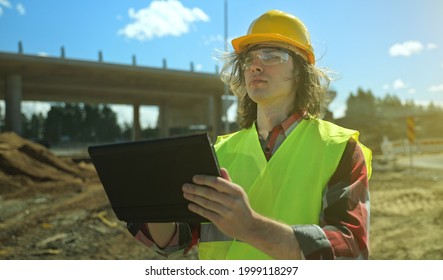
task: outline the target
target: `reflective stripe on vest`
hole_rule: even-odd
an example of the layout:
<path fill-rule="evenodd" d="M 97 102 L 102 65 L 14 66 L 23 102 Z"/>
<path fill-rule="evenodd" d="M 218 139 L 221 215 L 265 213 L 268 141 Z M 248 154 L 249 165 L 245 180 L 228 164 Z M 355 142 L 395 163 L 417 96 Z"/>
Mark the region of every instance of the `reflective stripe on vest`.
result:
<path fill-rule="evenodd" d="M 248 195 L 251 207 L 259 214 L 290 225 L 300 224 L 319 224 L 323 190 L 334 173 L 338 165 L 349 138 L 353 137 L 358 143 L 358 132 L 346 129 L 321 120 L 302 120 L 282 144 L 268 162 L 264 156 L 255 126 L 226 136 L 219 137 L 215 147 L 220 166 L 227 169 L 233 182 L 243 187 Z M 200 259 L 271 259 L 271 257 L 246 243 L 234 240 L 213 229 L 216 226 L 202 224 L 199 248 Z M 370 151 L 361 145 L 367 162 L 368 170 L 370 176 Z"/>

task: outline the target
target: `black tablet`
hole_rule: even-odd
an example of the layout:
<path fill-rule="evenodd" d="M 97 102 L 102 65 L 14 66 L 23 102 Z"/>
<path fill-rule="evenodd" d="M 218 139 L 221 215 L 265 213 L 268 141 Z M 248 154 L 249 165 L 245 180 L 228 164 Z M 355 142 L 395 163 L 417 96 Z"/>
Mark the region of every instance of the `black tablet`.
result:
<path fill-rule="evenodd" d="M 188 210 L 186 206 L 190 203 L 183 196 L 182 187 L 185 182 L 192 182 L 193 175 L 202 174 L 220 176 L 219 169 L 215 153 L 208 134 L 204 133 L 195 135 L 112 144 L 91 146 L 87 149 L 113 209 L 118 219 L 127 222 L 202 222 L 206 220 L 202 217 Z"/>

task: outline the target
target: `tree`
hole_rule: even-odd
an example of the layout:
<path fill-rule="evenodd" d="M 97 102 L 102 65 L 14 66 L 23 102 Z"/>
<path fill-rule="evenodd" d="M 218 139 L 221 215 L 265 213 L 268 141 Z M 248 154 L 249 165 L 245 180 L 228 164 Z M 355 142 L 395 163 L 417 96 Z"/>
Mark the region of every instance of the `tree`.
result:
<path fill-rule="evenodd" d="M 27 119 L 25 115 L 23 115 L 23 133 L 24 137 L 36 140 L 39 139 L 43 139 L 44 137 L 44 130 L 45 118 L 42 113 L 34 114 L 36 113 L 32 114 L 30 120 Z"/>
<path fill-rule="evenodd" d="M 65 103 L 64 105 L 62 119 L 63 120 L 62 133 L 63 136 L 69 138 L 69 140 L 77 141 L 81 140 L 81 136 L 84 123 L 85 116 L 84 115 L 84 111 L 80 104 L 74 103 Z"/>
<path fill-rule="evenodd" d="M 64 139 L 71 141 L 84 142 L 111 142 L 121 138 L 121 129 L 118 124 L 116 115 L 109 106 L 105 105 L 75 104 L 70 103 L 52 105 L 49 111 L 45 123 L 45 135 L 52 143 L 57 143 Z"/>
<path fill-rule="evenodd" d="M 365 91 L 359 87 L 355 96 L 351 93 L 349 99 L 348 97 L 347 103 L 346 116 L 351 118 L 354 117 L 363 118 L 370 117 L 374 117 L 376 112 L 376 99 L 370 90 Z"/>
<path fill-rule="evenodd" d="M 109 107 L 107 105 L 103 105 L 101 108 L 101 114 L 100 125 L 98 128 L 98 138 L 104 141 L 112 141 L 121 136 L 121 129 L 117 121 L 117 116 L 115 112 Z"/>
<path fill-rule="evenodd" d="M 409 116 L 414 116 L 416 120 L 416 131 L 417 139 L 424 138 L 439 138 L 443 137 L 443 123 L 436 121 L 443 119 L 443 108 L 431 103 L 427 106 L 416 105 L 411 99 L 403 103 L 397 96 L 388 94 L 382 98 L 376 98 L 369 89 L 367 92 L 359 88 L 356 94 L 351 93 L 347 100 L 347 108 L 345 117 L 335 121 L 339 124 L 349 128 L 361 131 L 361 140 L 375 152 L 379 152 L 380 144 L 384 136 L 394 140 L 406 138 L 406 118 Z"/>
<path fill-rule="evenodd" d="M 359 87 L 356 94 L 351 93 L 347 101 L 347 108 L 345 117 L 341 120 L 338 123 L 346 127 L 357 130 L 361 132 L 360 140 L 375 151 L 379 150 L 379 146 L 384 136 L 388 136 L 389 139 L 396 139 L 392 134 L 393 132 L 397 133 L 403 128 L 398 126 L 398 122 L 392 122 L 392 118 L 395 116 L 394 111 L 401 109 L 401 102 L 397 97 L 388 95 L 383 99 L 379 99 L 375 97 L 371 90 L 365 91 Z"/>
<path fill-rule="evenodd" d="M 59 143 L 62 136 L 62 129 L 64 125 L 63 122 L 63 108 L 59 105 L 52 105 L 50 109 L 47 114 L 46 121 L 45 119 L 44 132 L 45 138 L 49 140 L 52 143 Z"/>

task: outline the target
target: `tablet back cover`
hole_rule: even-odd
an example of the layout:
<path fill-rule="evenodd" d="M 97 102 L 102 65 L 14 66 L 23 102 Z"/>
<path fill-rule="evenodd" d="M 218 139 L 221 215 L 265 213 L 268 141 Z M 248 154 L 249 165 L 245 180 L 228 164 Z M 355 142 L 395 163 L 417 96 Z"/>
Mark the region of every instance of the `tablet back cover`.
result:
<path fill-rule="evenodd" d="M 203 174 L 220 176 L 219 169 L 214 151 L 207 133 L 187 136 L 150 140 L 94 146 L 87 148 L 90 156 L 113 209 L 118 219 L 128 222 L 202 222 L 206 220 L 202 217 L 188 210 L 189 201 L 183 198 L 182 185 L 187 182 L 191 182 L 194 174 Z"/>

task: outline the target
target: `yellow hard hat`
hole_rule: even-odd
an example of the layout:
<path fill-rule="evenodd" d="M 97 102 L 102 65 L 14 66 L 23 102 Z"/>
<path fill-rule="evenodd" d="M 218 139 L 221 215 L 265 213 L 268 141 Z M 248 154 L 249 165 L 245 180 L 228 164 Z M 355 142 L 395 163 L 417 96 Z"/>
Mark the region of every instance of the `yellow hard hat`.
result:
<path fill-rule="evenodd" d="M 239 52 L 248 47 L 248 45 L 264 42 L 274 42 L 288 44 L 288 48 L 291 49 L 294 47 L 303 54 L 302 57 L 311 64 L 315 64 L 315 58 L 313 48 L 310 42 L 310 37 L 307 28 L 300 19 L 290 14 L 276 10 L 270 10 L 262 15 L 252 22 L 248 30 L 247 35 L 236 38 L 232 42 L 233 47 L 236 52 Z"/>

